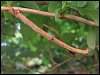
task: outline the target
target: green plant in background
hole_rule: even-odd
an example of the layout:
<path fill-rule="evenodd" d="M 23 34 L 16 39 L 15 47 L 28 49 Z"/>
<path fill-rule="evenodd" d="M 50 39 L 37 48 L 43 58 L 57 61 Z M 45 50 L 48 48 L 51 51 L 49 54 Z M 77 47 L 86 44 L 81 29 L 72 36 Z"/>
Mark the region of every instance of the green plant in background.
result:
<path fill-rule="evenodd" d="M 20 7 L 25 8 L 34 9 L 42 11 L 50 12 L 55 14 L 55 17 L 47 17 L 42 15 L 32 14 L 24 12 L 20 12 L 42 29 L 46 31 L 48 33 L 68 44 L 72 46 L 80 49 L 84 49 L 88 47 L 91 49 L 89 55 L 85 56 L 84 55 L 71 53 L 63 48 L 51 42 L 44 38 L 40 35 L 35 32 L 29 27 L 10 14 L 10 13 L 6 11 L 2 11 L 2 14 L 1 19 L 3 22 L 1 26 L 2 26 L 2 32 L 6 34 L 8 34 L 6 35 L 2 35 L 1 36 L 1 59 L 2 63 L 1 64 L 1 68 L 2 74 L 32 74 L 57 73 L 69 73 L 69 71 L 74 72 L 71 70 L 75 69 L 74 73 L 78 74 L 75 72 L 83 73 L 80 70 L 87 72 L 91 74 L 98 73 L 99 71 L 98 67 L 99 57 L 99 9 L 99 1 L 38 1 L 1 1 L 1 6 Z M 64 14 L 68 14 L 78 16 L 95 22 L 96 26 L 95 27 L 89 26 L 86 24 L 66 19 L 59 18 L 59 16 Z M 15 35 L 13 36 L 7 36 L 7 35 Z M 45 25 L 46 29 L 43 29 Z"/>

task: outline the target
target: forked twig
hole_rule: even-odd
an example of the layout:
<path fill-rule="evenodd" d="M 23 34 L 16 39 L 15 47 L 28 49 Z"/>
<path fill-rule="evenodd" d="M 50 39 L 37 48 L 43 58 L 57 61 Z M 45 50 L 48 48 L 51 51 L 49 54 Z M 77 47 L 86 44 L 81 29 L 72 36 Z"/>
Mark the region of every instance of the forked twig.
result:
<path fill-rule="evenodd" d="M 86 55 L 87 54 L 91 51 L 90 50 L 88 47 L 86 50 L 77 49 L 68 45 L 61 41 L 57 39 L 51 35 L 47 33 L 41 29 L 27 18 L 23 15 L 21 14 L 19 10 L 15 10 L 14 8 L 13 11 L 11 7 L 10 6 L 8 11 L 19 19 L 27 25 L 33 29 L 33 30 L 41 35 L 51 41 L 66 49 L 71 51 L 74 52 Z"/>
<path fill-rule="evenodd" d="M 70 57 L 62 62 L 53 67 L 52 70 L 54 70 L 62 65 L 67 62 L 73 59 L 74 57 L 75 59 L 75 56 L 71 56 L 73 57 Z"/>

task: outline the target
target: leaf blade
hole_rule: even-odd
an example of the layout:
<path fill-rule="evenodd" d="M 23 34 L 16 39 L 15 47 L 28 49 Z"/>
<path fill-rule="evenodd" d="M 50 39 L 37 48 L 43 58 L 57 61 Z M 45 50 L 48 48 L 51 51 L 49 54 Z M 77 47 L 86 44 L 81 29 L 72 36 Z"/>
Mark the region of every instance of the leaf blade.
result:
<path fill-rule="evenodd" d="M 87 44 L 90 49 L 95 49 L 96 43 L 96 34 L 94 29 L 91 29 L 87 37 Z"/>

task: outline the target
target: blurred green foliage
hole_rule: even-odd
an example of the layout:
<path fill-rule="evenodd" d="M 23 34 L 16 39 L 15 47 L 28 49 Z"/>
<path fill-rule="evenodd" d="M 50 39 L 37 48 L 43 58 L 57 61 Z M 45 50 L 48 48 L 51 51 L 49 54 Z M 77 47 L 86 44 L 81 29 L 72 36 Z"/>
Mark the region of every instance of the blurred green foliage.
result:
<path fill-rule="evenodd" d="M 1 73 L 4 74 L 27 74 L 56 73 L 64 73 L 65 70 L 66 72 L 70 70 L 71 72 L 75 71 L 75 73 L 80 70 L 86 70 L 90 73 L 92 74 L 99 73 L 99 68 L 98 70 L 99 62 L 99 27 L 98 29 L 99 23 L 99 1 L 43 1 L 48 3 L 43 5 L 39 4 L 35 1 L 1 1 L 1 6 L 8 6 L 9 3 L 10 5 L 11 6 L 22 7 L 40 10 L 44 11 L 51 12 L 55 13 L 56 16 L 53 18 L 46 17 L 44 16 L 26 13 L 21 13 L 24 15 L 32 21 L 38 26 L 42 29 L 48 33 L 70 45 L 77 48 L 84 49 L 88 47 L 92 49 L 89 55 L 85 56 L 80 54 L 71 53 L 63 48 L 51 42 L 44 38 L 40 35 L 35 32 L 29 27 L 23 23 L 6 11 L 2 11 L 1 16 L 1 27 L 2 31 L 1 32 L 6 34 L 1 34 Z M 81 17 L 91 20 L 93 20 L 97 25 L 97 27 L 92 27 L 82 23 L 64 19 L 59 19 L 59 14 L 66 14 L 77 15 L 77 12 L 72 11 L 69 9 L 72 9 L 78 11 Z M 51 71 L 50 71 L 53 66 L 54 66 L 54 61 L 57 65 L 58 64 L 71 57 L 71 55 L 77 55 L 73 59 L 65 63 L 55 70 Z M 44 24 L 50 27 L 49 28 L 45 28 L 43 24 Z M 56 31 L 52 31 L 50 28 L 52 28 Z M 57 34 L 57 35 L 55 34 L 56 32 Z M 93 29 L 95 30 L 90 30 Z M 81 73 L 83 72 L 78 72 Z"/>

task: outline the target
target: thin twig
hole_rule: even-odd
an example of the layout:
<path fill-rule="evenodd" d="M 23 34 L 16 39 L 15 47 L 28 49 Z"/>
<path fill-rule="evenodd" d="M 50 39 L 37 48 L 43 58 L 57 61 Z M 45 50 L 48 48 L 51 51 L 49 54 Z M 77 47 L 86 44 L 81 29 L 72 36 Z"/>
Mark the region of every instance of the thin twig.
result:
<path fill-rule="evenodd" d="M 10 7 L 8 8 L 10 8 L 9 11 L 9 12 L 15 16 L 19 19 L 24 23 L 33 29 L 33 30 L 41 35 L 51 41 L 66 49 L 71 51 L 74 52 L 86 55 L 90 52 L 90 49 L 88 48 L 85 50 L 77 49 L 68 45 L 61 41 L 57 39 L 51 35 L 41 29 L 27 18 L 23 15 L 21 14 L 19 10 L 14 10 L 14 9 Z"/>
<path fill-rule="evenodd" d="M 56 34 L 59 39 L 63 42 L 64 42 L 64 41 L 57 31 L 51 27 L 45 24 L 42 25 L 44 26 Z M 68 53 L 72 55 L 71 52 L 68 51 Z"/>
<path fill-rule="evenodd" d="M 77 16 L 71 15 L 65 14 L 67 15 L 63 14 L 58 17 L 60 18 L 67 19 L 80 22 L 84 23 L 91 26 L 97 26 L 94 22 L 83 18 Z M 46 12 L 32 9 L 27 8 L 15 7 L 11 7 L 15 10 L 18 10 L 22 12 L 26 12 L 35 14 L 40 15 L 52 17 L 56 16 L 55 15 L 54 13 Z M 1 10 L 10 10 L 10 8 L 9 7 L 1 6 Z"/>
<path fill-rule="evenodd" d="M 45 24 L 42 25 L 44 26 L 50 30 L 57 35 L 58 38 L 62 41 L 64 40 L 62 38 L 57 31 L 53 28 Z"/>
<path fill-rule="evenodd" d="M 53 56 L 50 49 L 48 49 L 48 52 L 50 56 L 51 60 L 51 61 L 53 64 L 54 65 L 58 64 L 54 61 Z"/>
<path fill-rule="evenodd" d="M 65 63 L 73 59 L 75 56 L 71 56 L 73 57 L 70 57 L 66 60 L 65 60 L 59 64 L 58 64 L 51 69 L 53 70 L 59 67 Z"/>

